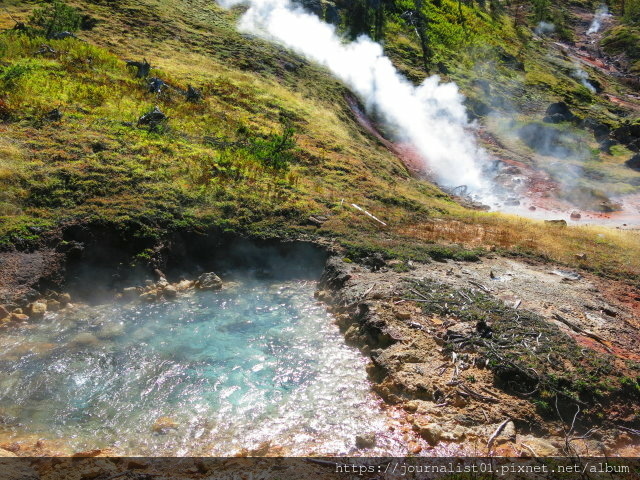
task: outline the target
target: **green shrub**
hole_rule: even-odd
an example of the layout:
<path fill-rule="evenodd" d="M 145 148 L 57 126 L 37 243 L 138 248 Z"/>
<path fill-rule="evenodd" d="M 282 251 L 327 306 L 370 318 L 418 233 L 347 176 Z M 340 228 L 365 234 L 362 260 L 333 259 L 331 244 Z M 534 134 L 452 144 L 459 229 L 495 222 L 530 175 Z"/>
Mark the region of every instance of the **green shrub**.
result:
<path fill-rule="evenodd" d="M 30 25 L 42 29 L 47 37 L 55 33 L 66 31 L 74 32 L 80 28 L 82 21 L 82 17 L 76 9 L 59 0 L 54 0 L 34 10 L 28 20 Z"/>

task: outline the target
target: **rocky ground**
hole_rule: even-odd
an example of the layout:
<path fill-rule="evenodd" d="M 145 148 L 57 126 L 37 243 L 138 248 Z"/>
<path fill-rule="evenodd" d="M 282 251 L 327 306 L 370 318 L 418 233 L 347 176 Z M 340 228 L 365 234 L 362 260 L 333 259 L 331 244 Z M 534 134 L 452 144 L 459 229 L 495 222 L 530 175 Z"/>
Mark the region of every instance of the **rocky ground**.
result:
<path fill-rule="evenodd" d="M 399 404 L 411 414 L 406 418 L 433 447 L 441 442 L 462 444 L 469 454 L 526 455 L 553 455 L 573 453 L 584 455 L 630 455 L 638 450 L 638 406 L 621 405 L 619 393 L 592 393 L 586 382 L 637 374 L 639 292 L 626 285 L 568 271 L 546 264 L 531 264 L 518 260 L 495 257 L 476 263 L 447 262 L 427 264 L 374 264 L 374 268 L 351 264 L 337 257 L 330 260 L 317 296 L 331 303 L 348 341 L 360 346 L 372 359 L 371 374 L 378 392 L 391 403 Z M 570 387 L 551 386 L 547 377 L 561 376 L 570 372 L 577 373 Z M 599 357 L 615 366 L 615 370 L 595 369 L 582 359 Z M 604 409 L 605 415 L 594 415 L 594 406 Z"/>

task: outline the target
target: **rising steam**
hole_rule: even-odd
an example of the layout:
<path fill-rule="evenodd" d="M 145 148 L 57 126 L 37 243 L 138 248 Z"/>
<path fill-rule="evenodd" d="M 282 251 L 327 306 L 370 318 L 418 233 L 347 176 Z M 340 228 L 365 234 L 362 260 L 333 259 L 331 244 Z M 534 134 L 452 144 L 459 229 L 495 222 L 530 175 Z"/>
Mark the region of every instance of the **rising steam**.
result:
<path fill-rule="evenodd" d="M 373 112 L 384 124 L 385 130 L 394 132 L 395 140 L 412 143 L 425 160 L 425 164 L 443 186 L 454 187 L 465 183 L 472 193 L 478 194 L 486 187 L 482 171 L 487 162 L 487 154 L 477 146 L 474 137 L 467 131 L 470 127 L 462 96 L 454 83 L 441 83 L 438 76 L 429 77 L 417 88 L 399 74 L 379 44 L 364 36 L 348 44 L 336 33 L 335 28 L 287 0 L 219 0 L 227 7 L 243 4 L 250 6 L 239 22 L 241 30 L 284 45 L 327 68 L 337 77 L 343 81 L 359 96 L 368 112 Z"/>
<path fill-rule="evenodd" d="M 606 18 L 610 16 L 607 5 L 601 5 L 596 11 L 594 18 L 587 31 L 587 35 L 591 35 L 596 33 L 601 29 L 602 23 Z"/>

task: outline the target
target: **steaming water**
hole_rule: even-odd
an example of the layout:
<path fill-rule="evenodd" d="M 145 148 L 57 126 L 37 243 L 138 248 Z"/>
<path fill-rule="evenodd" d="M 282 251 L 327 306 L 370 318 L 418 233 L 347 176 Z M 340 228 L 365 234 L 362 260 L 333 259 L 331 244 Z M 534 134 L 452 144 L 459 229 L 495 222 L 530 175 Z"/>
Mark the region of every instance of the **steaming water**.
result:
<path fill-rule="evenodd" d="M 602 23 L 606 18 L 610 16 L 607 5 L 601 5 L 596 11 L 592 23 L 587 31 L 587 35 L 591 35 L 597 33 L 601 29 Z"/>
<path fill-rule="evenodd" d="M 354 445 L 354 435 L 384 430 L 386 417 L 371 391 L 365 372 L 365 361 L 355 349 L 348 347 L 323 306 L 313 301 L 314 282 L 253 280 L 237 288 L 209 294 L 194 294 L 170 303 L 84 308 L 68 315 L 51 315 L 37 323 L 4 331 L 0 339 L 0 414 L 8 426 L 0 426 L 18 436 L 31 433 L 48 438 L 61 438 L 77 451 L 112 446 L 120 453 L 142 455 L 225 455 L 259 446 L 264 440 L 286 448 L 286 453 L 347 453 Z M 172 417 L 178 428 L 165 434 L 152 433 L 152 426 L 158 417 Z"/>
<path fill-rule="evenodd" d="M 361 98 L 370 114 L 374 114 L 381 119 L 396 140 L 413 144 L 424 158 L 428 168 L 444 186 L 453 187 L 464 184 L 476 195 L 486 191 L 487 182 L 483 175 L 488 155 L 476 145 L 474 137 L 467 131 L 470 127 L 461 95 L 455 83 L 441 83 L 438 76 L 429 77 L 417 88 L 398 73 L 380 45 L 363 36 L 348 44 L 336 34 L 335 28 L 287 0 L 220 0 L 226 6 L 248 4 L 249 8 L 241 18 L 240 29 L 271 41 L 283 44 L 313 61 L 325 66 L 352 89 Z"/>

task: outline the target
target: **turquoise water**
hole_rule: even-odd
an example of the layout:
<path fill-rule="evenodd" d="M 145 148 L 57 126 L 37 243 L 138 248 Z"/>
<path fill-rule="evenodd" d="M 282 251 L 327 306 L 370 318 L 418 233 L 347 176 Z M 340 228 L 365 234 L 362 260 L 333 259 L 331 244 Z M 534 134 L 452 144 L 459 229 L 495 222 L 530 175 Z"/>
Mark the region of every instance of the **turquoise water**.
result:
<path fill-rule="evenodd" d="M 172 302 L 84 307 L 66 314 L 48 314 L 45 319 L 24 326 L 7 329 L 0 334 L 0 412 L 4 420 L 3 433 L 16 438 L 29 434 L 62 439 L 76 451 L 109 447 L 124 455 L 230 455 L 266 444 L 282 447 L 281 454 L 327 453 L 344 455 L 353 449 L 355 434 L 385 431 L 387 419 L 366 378 L 364 358 L 354 349 L 347 346 L 324 306 L 313 300 L 315 282 L 249 280 L 219 292 L 191 293 Z M 158 417 L 169 417 L 173 427 L 162 433 L 152 431 Z"/>

